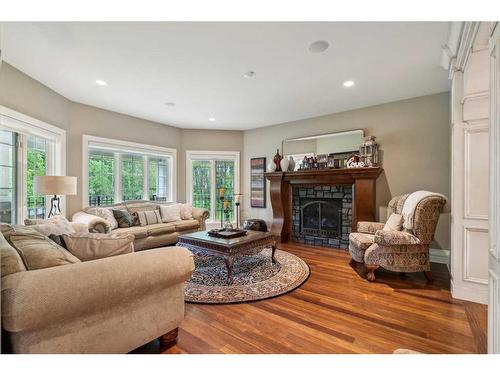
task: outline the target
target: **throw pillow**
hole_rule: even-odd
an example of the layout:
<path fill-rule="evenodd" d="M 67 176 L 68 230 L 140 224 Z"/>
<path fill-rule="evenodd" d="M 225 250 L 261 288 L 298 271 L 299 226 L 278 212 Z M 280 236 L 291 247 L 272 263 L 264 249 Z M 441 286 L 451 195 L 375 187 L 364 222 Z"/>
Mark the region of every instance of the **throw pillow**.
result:
<path fill-rule="evenodd" d="M 180 209 L 181 219 L 184 220 L 189 220 L 193 219 L 193 209 L 191 204 L 190 203 L 186 203 L 184 204 L 180 204 Z"/>
<path fill-rule="evenodd" d="M 383 230 L 400 231 L 402 227 L 403 223 L 403 216 L 399 214 L 392 213 L 388 219 L 383 229 Z"/>
<path fill-rule="evenodd" d="M 110 225 L 111 230 L 115 229 L 119 227 L 118 223 L 114 216 L 113 211 L 112 209 L 103 207 L 95 207 L 87 210 L 88 213 L 102 218 L 107 221 Z"/>
<path fill-rule="evenodd" d="M 162 223 L 162 219 L 159 210 L 155 210 L 153 211 L 141 211 L 137 212 L 137 213 L 139 220 L 140 226 L 144 226 L 154 224 Z"/>
<path fill-rule="evenodd" d="M 33 270 L 77 263 L 81 261 L 68 251 L 37 231 L 30 229 L 32 227 L 27 227 L 22 229 L 18 229 L 10 235 L 10 242 L 22 258 L 24 264 L 28 270 Z"/>
<path fill-rule="evenodd" d="M 74 233 L 75 231 L 68 220 L 64 218 L 65 219 L 50 221 L 46 221 L 42 223 L 28 226 L 26 227 L 33 229 L 37 231 L 45 236 L 49 236 L 51 234 L 61 235 L 64 234 Z"/>
<path fill-rule="evenodd" d="M 58 245 L 66 249 L 67 249 L 67 247 L 65 243 L 62 235 L 50 234 L 48 237 Z"/>
<path fill-rule="evenodd" d="M 21 258 L 18 252 L 12 247 L 0 232 L 0 264 L 1 268 L 0 273 L 1 277 L 3 277 L 17 272 L 26 271 L 26 267 L 25 267 Z"/>
<path fill-rule="evenodd" d="M 160 205 L 161 217 L 163 222 L 165 223 L 177 221 L 181 220 L 181 209 L 179 204 L 173 204 L 171 205 Z"/>
<path fill-rule="evenodd" d="M 113 215 L 117 222 L 119 228 L 127 228 L 133 226 L 134 226 L 134 216 L 127 211 L 125 210 L 112 210 Z"/>
<path fill-rule="evenodd" d="M 63 235 L 63 238 L 69 251 L 75 256 L 82 261 L 86 261 L 109 257 L 123 254 L 132 253 L 134 250 L 133 242 L 135 238 L 133 234 L 117 233 L 106 234 L 96 233 L 73 233 L 75 234 Z"/>

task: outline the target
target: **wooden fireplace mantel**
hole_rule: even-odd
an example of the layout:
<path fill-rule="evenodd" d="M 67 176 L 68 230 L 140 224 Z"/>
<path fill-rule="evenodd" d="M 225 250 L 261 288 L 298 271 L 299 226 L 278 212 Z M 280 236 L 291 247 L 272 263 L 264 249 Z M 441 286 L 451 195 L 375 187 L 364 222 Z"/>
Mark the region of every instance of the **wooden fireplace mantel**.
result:
<path fill-rule="evenodd" d="M 383 170 L 380 166 L 370 168 L 352 168 L 311 170 L 307 170 L 291 172 L 269 172 L 265 173 L 265 177 L 270 181 L 270 195 L 273 212 L 273 220 L 271 228 L 271 232 L 277 236 L 281 242 L 287 242 L 290 240 L 292 231 L 292 186 L 321 185 L 353 185 L 352 230 L 355 231 L 357 226 L 357 221 L 375 221 L 375 215 L 376 180 Z"/>

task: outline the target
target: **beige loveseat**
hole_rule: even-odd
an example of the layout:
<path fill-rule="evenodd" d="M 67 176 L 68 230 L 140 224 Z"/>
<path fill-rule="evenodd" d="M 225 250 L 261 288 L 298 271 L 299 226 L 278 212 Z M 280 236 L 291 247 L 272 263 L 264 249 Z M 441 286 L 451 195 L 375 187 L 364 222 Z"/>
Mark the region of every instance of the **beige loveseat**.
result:
<path fill-rule="evenodd" d="M 2 326 L 5 336 L 3 351 L 9 349 L 15 353 L 126 353 L 157 338 L 165 342 L 175 340 L 178 327 L 184 316 L 184 282 L 189 279 L 194 269 L 192 254 L 187 249 L 180 247 L 161 248 L 100 259 L 32 270 L 28 270 L 18 251 L 0 233 L 1 267 L 1 296 Z"/>
<path fill-rule="evenodd" d="M 176 245 L 179 235 L 206 229 L 206 220 L 209 216 L 209 211 L 205 209 L 193 207 L 192 212 L 193 219 L 182 220 L 166 223 L 154 224 L 143 226 L 136 225 L 129 228 L 123 228 L 111 229 L 109 223 L 101 217 L 88 213 L 92 211 L 93 207 L 88 207 L 72 215 L 72 221 L 75 223 L 82 223 L 88 225 L 89 232 L 110 233 L 129 233 L 135 235 L 134 246 L 135 251 L 171 245 Z M 130 213 L 145 211 L 158 210 L 161 203 L 149 201 L 129 201 L 131 202 L 122 203 L 109 206 L 100 206 L 104 208 L 109 208 L 117 210 L 126 210 Z"/>

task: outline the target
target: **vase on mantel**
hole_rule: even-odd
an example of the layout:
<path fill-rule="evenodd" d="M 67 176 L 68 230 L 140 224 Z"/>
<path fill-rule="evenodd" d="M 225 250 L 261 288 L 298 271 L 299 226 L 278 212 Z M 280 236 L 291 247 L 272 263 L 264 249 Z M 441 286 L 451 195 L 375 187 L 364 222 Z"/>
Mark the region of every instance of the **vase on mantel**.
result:
<path fill-rule="evenodd" d="M 288 171 L 289 165 L 289 160 L 284 158 L 280 161 L 280 166 L 282 171 Z"/>
<path fill-rule="evenodd" d="M 275 171 L 279 172 L 282 171 L 280 164 L 281 160 L 283 159 L 281 155 L 279 153 L 279 149 L 277 149 L 277 151 L 274 157 L 273 156 L 273 161 L 276 166 L 276 167 Z"/>
<path fill-rule="evenodd" d="M 289 156 L 289 160 L 288 158 L 289 163 L 288 167 L 288 171 L 292 172 L 295 171 L 296 163 L 292 156 Z"/>
<path fill-rule="evenodd" d="M 273 162 L 269 162 L 267 167 L 267 171 L 270 172 L 275 172 L 276 170 L 276 164 Z"/>

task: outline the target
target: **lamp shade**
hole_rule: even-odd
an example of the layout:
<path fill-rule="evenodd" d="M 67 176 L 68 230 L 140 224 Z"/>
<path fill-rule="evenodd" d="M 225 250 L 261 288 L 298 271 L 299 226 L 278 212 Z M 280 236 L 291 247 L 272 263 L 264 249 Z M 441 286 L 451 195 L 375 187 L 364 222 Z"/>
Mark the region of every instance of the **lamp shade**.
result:
<path fill-rule="evenodd" d="M 77 177 L 71 176 L 34 176 L 34 193 L 42 195 L 77 195 Z"/>

